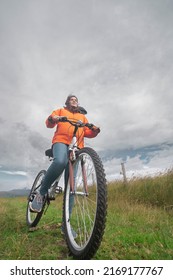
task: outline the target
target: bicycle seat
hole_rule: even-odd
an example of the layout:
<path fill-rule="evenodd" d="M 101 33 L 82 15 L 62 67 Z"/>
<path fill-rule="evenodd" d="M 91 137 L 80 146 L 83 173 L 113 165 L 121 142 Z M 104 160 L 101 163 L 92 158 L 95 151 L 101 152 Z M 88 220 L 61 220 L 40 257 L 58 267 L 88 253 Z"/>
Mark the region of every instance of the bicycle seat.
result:
<path fill-rule="evenodd" d="M 52 149 L 49 149 L 45 151 L 45 155 L 49 157 L 52 157 L 53 159 L 53 154 Z"/>

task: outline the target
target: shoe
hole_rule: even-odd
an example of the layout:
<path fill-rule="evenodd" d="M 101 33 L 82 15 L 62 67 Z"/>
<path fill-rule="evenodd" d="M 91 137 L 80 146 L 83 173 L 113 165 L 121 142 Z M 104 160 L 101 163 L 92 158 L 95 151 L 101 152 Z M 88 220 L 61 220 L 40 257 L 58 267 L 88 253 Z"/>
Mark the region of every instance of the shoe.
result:
<path fill-rule="evenodd" d="M 37 193 L 34 198 L 32 202 L 29 203 L 30 208 L 33 212 L 37 212 L 38 213 L 42 211 L 43 204 L 43 200 L 44 196 L 43 196 L 39 193 Z"/>

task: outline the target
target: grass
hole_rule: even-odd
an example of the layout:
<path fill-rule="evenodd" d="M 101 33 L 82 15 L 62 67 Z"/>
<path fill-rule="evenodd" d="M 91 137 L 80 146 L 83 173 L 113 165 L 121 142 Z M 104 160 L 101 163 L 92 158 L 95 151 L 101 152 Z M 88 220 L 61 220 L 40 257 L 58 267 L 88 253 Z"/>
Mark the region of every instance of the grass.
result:
<path fill-rule="evenodd" d="M 108 211 L 106 229 L 101 245 L 94 258 L 95 259 L 104 259 L 111 260 L 115 259 L 124 260 L 173 260 L 173 212 L 172 208 L 173 202 L 173 175 L 171 171 L 166 174 L 155 178 L 147 178 L 141 179 L 137 178 L 129 182 L 126 186 L 121 182 L 113 182 L 108 185 Z M 0 198 L 0 229 L 1 227 L 0 236 L 1 241 L 0 246 L 0 259 L 13 260 L 29 260 L 37 259 L 41 260 L 66 259 L 70 259 L 68 252 L 61 230 L 62 206 L 62 194 L 51 205 L 48 209 L 46 215 L 43 216 L 38 226 L 35 230 L 31 231 L 27 228 L 25 220 L 26 204 L 26 198 Z"/>
<path fill-rule="evenodd" d="M 25 219 L 26 205 L 26 198 L 1 198 L 0 201 L 1 204 L 0 209 L 1 218 L 0 225 L 1 229 L 0 236 L 1 240 L 0 247 L 0 259 L 23 259 L 27 260 L 32 259 L 66 259 L 68 256 L 68 252 L 61 233 L 61 207 L 54 203 L 52 203 L 47 212 L 43 217 L 38 226 L 34 231 L 30 231 L 26 225 Z"/>

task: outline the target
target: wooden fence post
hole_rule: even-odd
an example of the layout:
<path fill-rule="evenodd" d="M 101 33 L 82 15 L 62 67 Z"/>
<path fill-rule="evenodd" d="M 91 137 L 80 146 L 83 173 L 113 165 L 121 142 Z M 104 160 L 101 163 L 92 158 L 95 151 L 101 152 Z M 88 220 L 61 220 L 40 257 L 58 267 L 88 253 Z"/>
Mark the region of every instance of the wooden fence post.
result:
<path fill-rule="evenodd" d="M 124 179 L 124 184 L 127 185 L 127 181 L 126 174 L 125 165 L 123 161 L 121 164 L 123 177 Z"/>

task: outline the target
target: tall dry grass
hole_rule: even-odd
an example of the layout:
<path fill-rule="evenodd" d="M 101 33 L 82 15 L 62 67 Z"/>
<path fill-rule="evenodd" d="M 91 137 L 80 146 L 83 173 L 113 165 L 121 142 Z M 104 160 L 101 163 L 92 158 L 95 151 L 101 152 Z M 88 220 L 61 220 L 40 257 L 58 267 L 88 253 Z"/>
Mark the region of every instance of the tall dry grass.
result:
<path fill-rule="evenodd" d="M 132 203 L 142 203 L 147 205 L 148 206 L 156 206 L 164 208 L 168 208 L 173 206 L 173 170 L 169 171 L 165 174 L 154 177 L 134 178 L 131 180 L 129 180 L 125 185 L 124 182 L 120 181 L 113 182 L 109 184 L 109 191 L 111 194 L 110 200 L 114 200 L 117 197 Z"/>

